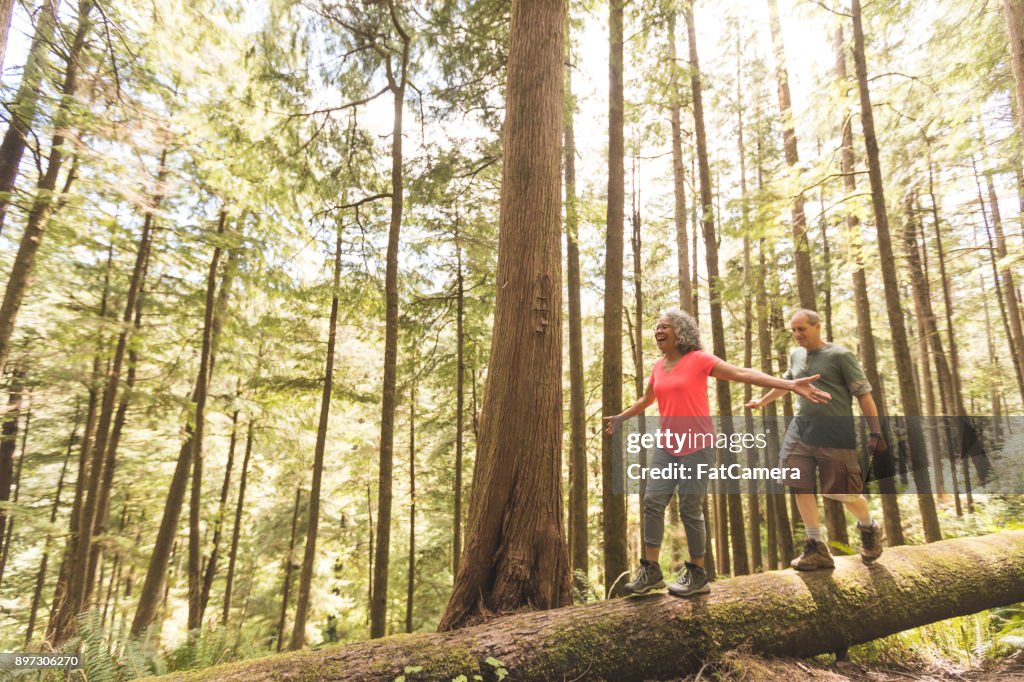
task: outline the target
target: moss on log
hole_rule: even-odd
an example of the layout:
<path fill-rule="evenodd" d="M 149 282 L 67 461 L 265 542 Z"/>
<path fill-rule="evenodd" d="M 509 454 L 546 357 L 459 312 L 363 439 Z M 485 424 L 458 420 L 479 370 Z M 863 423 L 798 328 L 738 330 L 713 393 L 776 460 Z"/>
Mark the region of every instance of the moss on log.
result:
<path fill-rule="evenodd" d="M 277 655 L 167 677 L 179 680 L 253 681 L 262 680 L 393 680 L 404 673 L 407 680 L 497 679 L 498 660 L 511 680 L 640 680 L 690 674 L 723 651 L 744 647 L 757 654 L 802 657 L 834 651 L 928 623 L 1024 601 L 1024 531 L 1007 531 L 981 537 L 956 539 L 920 546 L 889 548 L 875 565 L 866 566 L 856 557 L 837 558 L 836 570 L 801 574 L 788 569 L 715 582 L 710 595 L 689 601 L 661 594 L 507 616 L 476 626 L 450 632 L 407 635 Z"/>

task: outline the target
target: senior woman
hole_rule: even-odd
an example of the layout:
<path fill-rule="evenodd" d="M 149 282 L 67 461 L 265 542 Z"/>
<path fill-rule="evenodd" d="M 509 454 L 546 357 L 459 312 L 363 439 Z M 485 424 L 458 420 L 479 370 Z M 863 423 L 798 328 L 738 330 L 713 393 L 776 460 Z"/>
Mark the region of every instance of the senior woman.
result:
<path fill-rule="evenodd" d="M 605 417 L 607 433 L 612 433 L 619 422 L 642 413 L 657 400 L 663 432 L 690 433 L 690 444 L 673 441 L 682 446 L 655 449 L 650 469 L 666 469 L 679 462 L 691 473 L 687 478 L 655 478 L 648 481 L 644 501 L 644 555 L 631 581 L 625 585 L 625 593 L 632 595 L 644 594 L 666 586 L 658 560 L 664 533 L 664 510 L 678 486 L 680 493 L 680 509 L 690 558 L 667 589 L 672 595 L 685 597 L 706 593 L 710 590 L 704 565 L 706 543 L 703 504 L 707 489 L 707 477 L 695 475 L 700 464 L 706 465 L 703 472 L 714 466 L 714 447 L 693 447 L 694 434 L 711 434 L 711 444 L 714 438 L 707 392 L 708 377 L 792 391 L 816 403 L 826 403 L 832 396 L 810 385 L 820 377 L 815 375 L 796 380 L 780 379 L 753 369 L 736 367 L 702 349 L 698 327 L 693 317 L 677 308 L 670 308 L 661 312 L 655 331 L 655 341 L 663 356 L 655 362 L 644 396 L 618 415 Z"/>

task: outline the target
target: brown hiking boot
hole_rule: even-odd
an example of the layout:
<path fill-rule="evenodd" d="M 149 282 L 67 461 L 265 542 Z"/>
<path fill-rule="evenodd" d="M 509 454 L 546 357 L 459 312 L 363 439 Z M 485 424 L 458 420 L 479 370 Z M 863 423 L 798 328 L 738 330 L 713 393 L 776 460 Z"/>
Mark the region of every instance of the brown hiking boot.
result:
<path fill-rule="evenodd" d="M 864 563 L 870 563 L 879 558 L 883 551 L 882 530 L 876 522 L 872 522 L 872 525 L 868 528 L 861 527 L 858 522 L 858 529 L 861 535 L 861 543 L 860 554 Z"/>
<path fill-rule="evenodd" d="M 803 552 L 801 556 L 791 561 L 791 565 L 794 569 L 808 571 L 813 570 L 834 568 L 835 564 L 827 546 L 824 542 L 808 539 L 805 543 Z"/>

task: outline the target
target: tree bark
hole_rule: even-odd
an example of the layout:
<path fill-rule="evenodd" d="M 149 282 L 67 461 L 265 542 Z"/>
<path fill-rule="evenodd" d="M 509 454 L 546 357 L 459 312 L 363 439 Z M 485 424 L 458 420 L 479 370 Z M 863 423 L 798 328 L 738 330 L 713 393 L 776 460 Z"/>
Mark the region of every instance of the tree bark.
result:
<path fill-rule="evenodd" d="M 562 429 L 561 236 L 560 142 L 563 120 L 563 40 L 566 6 L 562 0 L 512 1 L 500 216 L 496 305 L 489 374 L 484 396 L 479 443 L 483 464 L 468 525 L 466 548 L 452 595 L 438 629 L 451 630 L 486 615 L 524 608 L 547 609 L 569 604 L 571 596 L 567 551 L 562 528 L 561 458 Z"/>
<path fill-rule="evenodd" d="M 396 401 L 398 328 L 399 322 L 398 256 L 403 207 L 403 151 L 402 142 L 404 98 L 407 81 L 411 39 L 398 21 L 396 0 L 388 0 L 391 23 L 401 40 L 400 67 L 395 74 L 389 55 L 386 61 L 388 83 L 394 99 L 393 108 L 394 112 L 391 155 L 391 210 L 385 273 L 385 333 L 379 462 L 377 539 L 374 566 L 373 595 L 370 607 L 371 623 L 371 638 L 384 636 L 386 625 L 392 501 L 392 483 L 395 409 Z M 305 595 L 300 588 L 300 599 L 308 597 L 308 584 Z M 307 544 L 315 540 L 315 529 L 312 536 L 307 538 Z M 298 648 L 297 640 L 293 637 L 292 648 Z M 304 565 L 303 578 L 307 574 Z"/>
<path fill-rule="evenodd" d="M 609 0 L 609 126 L 607 230 L 606 237 L 604 293 L 602 398 L 602 415 L 615 415 L 622 411 L 622 345 L 624 234 L 624 105 L 623 75 L 624 0 Z M 613 437 L 602 432 L 602 512 L 604 555 L 604 587 L 607 594 L 618 596 L 619 590 L 612 591 L 621 574 L 628 570 L 625 499 L 614 493 L 614 481 L 622 480 L 623 472 L 614 460 Z"/>
<path fill-rule="evenodd" d="M 464 382 L 465 360 L 464 317 L 465 294 L 462 257 L 459 241 L 458 218 L 456 217 L 455 239 L 457 275 L 456 328 L 457 357 L 456 380 L 456 453 L 454 467 L 454 480 L 452 576 L 456 576 L 458 572 L 458 564 L 461 557 L 463 506 L 463 472 L 464 450 L 463 446 L 464 432 Z M 410 404 L 411 419 L 414 417 L 415 404 Z"/>
<path fill-rule="evenodd" d="M 1004 15 L 1006 20 L 1010 51 L 1010 60 L 1015 83 L 1016 103 L 1016 111 L 1018 118 L 1018 132 L 1024 140 L 1024 0 L 1003 0 Z"/>
<path fill-rule="evenodd" d="M 571 87 L 572 57 L 568 12 L 566 22 L 566 51 L 564 133 L 564 187 L 566 224 L 567 264 L 570 395 L 569 415 L 570 420 L 569 487 L 568 537 L 570 568 L 577 590 L 585 589 L 586 580 L 576 580 L 577 572 L 587 575 L 589 571 L 588 490 L 588 469 L 586 447 L 586 402 L 584 386 L 583 341 L 581 303 L 581 280 L 578 236 L 579 218 L 577 210 L 575 167 L 574 100 Z"/>
<path fill-rule="evenodd" d="M 2 65 L 6 50 L 7 40 L 14 8 L 14 0 L 0 0 L 0 65 Z"/>
<path fill-rule="evenodd" d="M 743 80 L 742 75 L 742 52 L 740 35 L 737 30 L 736 41 L 737 64 L 736 68 L 737 120 L 737 143 L 740 165 L 741 213 L 741 228 L 743 235 L 743 311 L 744 367 L 753 367 L 753 305 L 751 290 L 755 288 L 751 257 L 751 244 L 749 224 L 749 206 L 747 192 L 747 172 L 744 136 L 744 111 L 742 105 Z M 763 567 L 761 540 L 761 512 L 756 483 L 752 480 L 745 497 L 749 502 L 749 520 L 746 524 L 750 551 L 750 567 L 753 572 L 760 572 Z M 752 409 L 744 408 L 744 425 L 747 433 L 754 433 L 754 421 Z M 749 448 L 747 465 L 756 468 L 760 459 L 760 453 L 757 448 Z M 753 385 L 744 383 L 744 405 L 753 399 Z"/>
<path fill-rule="evenodd" d="M 415 599 L 416 573 L 416 430 L 416 395 L 418 372 L 414 362 L 412 385 L 410 389 L 409 446 L 409 482 L 410 486 L 409 495 L 409 537 L 405 623 L 405 632 L 409 633 L 413 632 L 413 619 Z"/>
<path fill-rule="evenodd" d="M 202 537 L 200 527 L 202 508 L 202 486 L 204 455 L 204 441 L 206 418 L 206 409 L 215 355 L 215 332 L 217 301 L 217 275 L 223 249 L 219 241 L 215 245 L 208 270 L 200 364 L 195 393 L 194 431 L 192 436 L 191 467 L 192 471 L 190 492 L 188 562 L 188 630 L 193 631 L 201 627 L 203 614 L 202 601 Z M 227 220 L 226 211 L 222 209 L 219 220 L 217 236 L 223 235 Z"/>
<path fill-rule="evenodd" d="M 694 314 L 694 302 L 689 263 L 689 247 L 687 235 L 687 215 L 685 185 L 685 175 L 682 152 L 681 91 L 679 80 L 680 65 L 678 63 L 676 39 L 676 28 L 677 12 L 674 8 L 669 10 L 667 18 L 669 75 L 669 97 L 674 197 L 674 216 L 676 232 L 678 284 L 680 307 L 692 315 Z"/>
<path fill-rule="evenodd" d="M 47 534 L 42 558 L 41 558 L 31 605 L 29 620 L 26 628 L 25 647 L 29 646 L 33 637 L 38 609 L 42 599 L 52 538 Z M 80 412 L 77 405 L 73 422 L 73 428 L 55 491 L 49 519 L 51 527 L 55 525 L 65 478 L 72 451 L 74 447 L 79 424 Z"/>
<path fill-rule="evenodd" d="M 326 647 L 314 652 L 265 658 L 168 676 L 164 679 L 255 682 L 306 677 L 341 679 L 353 682 L 396 678 L 410 665 L 423 668 L 406 679 L 450 679 L 459 675 L 495 675 L 498 661 L 512 679 L 610 679 L 623 682 L 680 677 L 695 673 L 720 653 L 740 647 L 755 654 L 801 658 L 842 649 L 911 628 L 1024 600 L 1024 531 L 1007 531 L 982 537 L 954 539 L 928 546 L 888 548 L 877 564 L 868 567 L 857 557 L 838 557 L 836 570 L 801 574 L 788 569 L 717 582 L 710 596 L 693 601 L 664 596 L 604 601 L 546 612 L 519 614 L 455 633 L 400 635 L 381 641 Z"/>
<path fill-rule="evenodd" d="M 924 437 L 920 427 L 921 410 L 911 371 L 912 363 L 900 298 L 884 193 L 877 138 L 875 132 L 866 65 L 860 0 L 851 0 L 854 32 L 854 56 L 861 108 L 861 117 L 866 147 L 873 208 L 878 238 L 878 246 L 894 355 L 903 412 L 907 419 L 909 446 L 919 507 L 927 542 L 933 542 L 942 539 L 930 481 Z"/>
<path fill-rule="evenodd" d="M 247 431 L 246 445 L 240 477 L 238 497 L 235 510 L 234 520 L 227 572 L 225 582 L 225 588 L 221 624 L 226 625 L 229 620 L 234 578 L 240 534 L 240 528 L 245 499 L 247 480 L 253 444 L 254 422 L 250 415 Z"/>
<path fill-rule="evenodd" d="M 12 200 L 20 164 L 37 110 L 45 71 L 49 62 L 49 54 L 53 45 L 54 32 L 60 0 L 44 0 L 39 10 L 34 34 L 15 99 L 10 107 L 11 119 L 0 147 L 0 231 L 2 231 L 7 213 Z M 0 62 L 2 62 L 10 23 L 13 0 L 0 0 Z"/>
<path fill-rule="evenodd" d="M 224 519 L 227 512 L 227 503 L 230 490 L 231 478 L 237 441 L 237 430 L 239 410 L 235 409 L 232 415 L 232 423 L 228 454 L 220 496 L 217 515 L 215 521 L 211 551 L 203 573 L 200 610 L 201 616 L 205 611 L 208 603 L 220 553 L 221 538 L 223 533 Z"/>
<path fill-rule="evenodd" d="M 332 392 L 339 306 L 342 252 L 342 229 L 338 225 L 334 258 L 332 298 L 324 379 L 315 450 L 308 510 L 305 548 L 297 595 L 295 622 L 289 648 L 293 650 L 303 648 L 305 641 L 305 628 L 310 600 L 313 575 L 316 559 L 316 545 L 318 530 L 320 495 Z M 387 480 L 390 484 L 390 473 Z"/>
<path fill-rule="evenodd" d="M 862 231 L 858 216 L 852 211 L 846 213 L 846 226 L 854 267 L 852 276 L 860 357 L 876 403 L 884 434 L 889 437 L 886 402 L 879 375 L 875 339 L 872 328 L 870 301 L 864 264 L 864 247 Z M 890 474 L 891 468 L 891 451 L 875 459 L 876 473 L 880 461 L 885 469 L 878 477 L 885 533 L 888 544 L 900 545 L 904 542 L 899 508 L 895 494 L 895 484 Z M 844 180 L 844 188 L 847 194 L 852 194 L 856 191 L 855 164 L 852 135 L 852 112 L 846 112 L 842 124 L 841 170 Z M 836 30 L 836 76 L 844 92 L 848 92 L 848 78 L 846 60 L 846 48 L 841 23 Z M 893 443 L 895 439 L 887 437 L 886 442 Z"/>
<path fill-rule="evenodd" d="M 68 52 L 67 64 L 60 103 L 54 117 L 54 131 L 46 171 L 41 175 L 37 185 L 37 192 L 28 215 L 26 224 L 9 277 L 3 300 L 0 304 L 0 374 L 4 369 L 10 350 L 10 344 L 17 315 L 28 287 L 34 266 L 36 255 L 59 193 L 55 191 L 63 162 L 63 147 L 66 141 L 66 130 L 69 123 L 70 111 L 77 87 L 81 53 L 84 48 L 86 37 L 91 26 L 89 15 L 93 6 L 93 0 L 80 0 L 78 11 L 78 24 L 73 41 Z"/>
<path fill-rule="evenodd" d="M 713 353 L 722 360 L 727 360 L 722 312 L 721 290 L 722 284 L 719 277 L 718 248 L 703 107 L 701 78 L 696 40 L 695 20 L 693 14 L 693 0 L 688 0 L 684 12 L 687 24 L 691 77 L 691 83 L 700 186 L 703 232 L 708 274 Z M 721 567 L 728 567 L 729 548 L 724 540 L 727 536 L 733 545 L 732 568 L 734 574 L 741 575 L 749 572 L 742 514 L 742 499 L 737 492 L 726 492 L 727 518 L 720 507 L 715 519 L 720 540 L 717 555 Z M 716 387 L 720 431 L 732 433 L 732 407 L 728 382 L 718 381 Z M 727 463 L 730 456 L 726 453 L 722 453 Z M 730 525 L 732 529 L 731 535 L 725 535 Z"/>
<path fill-rule="evenodd" d="M 784 154 L 791 174 L 799 181 L 799 165 L 798 144 L 793 117 L 784 43 L 781 30 L 776 0 L 768 0 L 770 19 L 770 27 L 774 49 L 779 103 L 782 119 Z M 794 261 L 800 307 L 816 311 L 817 306 L 812 268 L 811 264 L 802 189 L 799 189 L 793 201 L 792 214 L 792 228 L 794 247 Z"/>
<path fill-rule="evenodd" d="M 292 519 L 288 551 L 285 562 L 284 581 L 282 591 L 282 598 L 278 624 L 276 650 L 280 652 L 283 646 L 287 612 L 291 587 L 292 572 L 294 567 L 294 551 L 298 522 L 300 514 L 301 492 L 301 487 L 297 487 Z"/>

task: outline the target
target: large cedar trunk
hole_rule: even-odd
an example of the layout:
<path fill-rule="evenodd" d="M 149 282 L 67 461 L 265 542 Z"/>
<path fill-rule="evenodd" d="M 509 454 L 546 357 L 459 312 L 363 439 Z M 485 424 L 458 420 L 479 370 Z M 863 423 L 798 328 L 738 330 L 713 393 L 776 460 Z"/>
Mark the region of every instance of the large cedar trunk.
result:
<path fill-rule="evenodd" d="M 401 635 L 387 639 L 265 658 L 169 676 L 174 679 L 258 682 L 285 679 L 341 679 L 351 682 L 392 679 L 414 666 L 420 671 L 406 673 L 406 680 L 438 680 L 477 675 L 494 680 L 498 662 L 512 680 L 608 679 L 623 682 L 691 675 L 723 652 L 740 647 L 757 655 L 803 657 L 839 650 L 914 627 L 1024 600 L 1024 531 L 1009 531 L 976 538 L 962 538 L 923 546 L 890 548 L 875 565 L 864 565 L 858 557 L 838 557 L 836 570 L 805 573 L 774 571 L 715 583 L 709 596 L 687 601 L 663 594 L 642 598 L 611 600 L 540 613 L 519 614 L 453 633 Z"/>
<path fill-rule="evenodd" d="M 908 420 L 908 439 L 914 479 L 926 539 L 930 542 L 942 539 L 930 481 L 925 441 L 920 425 L 921 410 L 911 371 L 912 363 L 900 298 L 884 193 L 877 138 L 875 133 L 872 106 L 869 92 L 860 4 L 860 0 L 851 0 L 854 31 L 854 58 L 860 98 L 861 117 L 867 155 L 873 209 L 878 239 L 879 260 L 884 286 L 887 312 L 890 325 L 894 356 L 903 411 Z"/>
<path fill-rule="evenodd" d="M 483 401 L 479 443 L 483 465 L 474 494 L 464 553 L 453 592 L 439 626 L 442 631 L 458 628 L 487 615 L 526 608 L 547 609 L 569 604 L 571 594 L 566 545 L 562 527 L 561 465 L 562 414 L 561 365 L 561 144 L 563 96 L 563 37 L 566 7 L 562 0 L 514 1 L 512 6 L 499 235 L 496 306 L 490 368 Z"/>
<path fill-rule="evenodd" d="M 622 358 L 624 219 L 624 115 L 623 64 L 624 0 L 609 0 L 609 129 L 607 226 L 604 283 L 602 415 L 616 415 L 622 410 Z M 614 481 L 622 476 L 621 466 L 617 469 L 614 461 L 612 437 L 602 433 L 602 508 L 605 593 L 610 593 L 622 573 L 628 569 L 625 500 L 614 492 Z"/>

